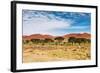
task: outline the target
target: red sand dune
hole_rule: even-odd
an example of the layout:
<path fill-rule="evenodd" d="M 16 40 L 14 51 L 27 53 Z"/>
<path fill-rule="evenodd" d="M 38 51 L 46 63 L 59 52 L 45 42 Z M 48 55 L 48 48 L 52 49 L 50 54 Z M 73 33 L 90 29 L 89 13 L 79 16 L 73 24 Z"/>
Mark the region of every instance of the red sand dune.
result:
<path fill-rule="evenodd" d="M 37 34 L 33 34 L 28 36 L 23 36 L 24 41 L 25 40 L 38 39 L 43 39 L 48 38 L 52 39 L 56 37 L 59 37 L 57 36 L 48 35 L 46 34 L 47 35 Z M 80 38 L 85 38 L 90 39 L 91 37 L 92 36 L 88 33 L 74 33 L 70 34 L 67 34 L 62 36 L 62 37 L 67 38 L 71 37 Z"/>
<path fill-rule="evenodd" d="M 74 37 L 77 38 L 85 38 L 90 39 L 91 37 L 92 36 L 88 33 L 82 33 L 74 34 L 76 33 L 72 34 L 68 34 L 64 35 L 64 38 Z"/>
<path fill-rule="evenodd" d="M 48 35 L 37 34 L 33 34 L 29 36 L 23 36 L 23 39 L 25 40 L 38 39 L 42 39 L 49 38 L 51 38 L 49 39 L 54 38 L 54 36 Z"/>

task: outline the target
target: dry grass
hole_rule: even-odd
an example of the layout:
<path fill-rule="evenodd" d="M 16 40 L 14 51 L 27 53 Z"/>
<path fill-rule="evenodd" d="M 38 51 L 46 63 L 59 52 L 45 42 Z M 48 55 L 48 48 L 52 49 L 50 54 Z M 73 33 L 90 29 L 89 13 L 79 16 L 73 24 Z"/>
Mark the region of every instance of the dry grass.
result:
<path fill-rule="evenodd" d="M 40 62 L 55 61 L 63 61 L 67 60 L 65 61 L 70 60 L 87 60 L 91 58 L 90 55 L 90 44 L 81 44 L 80 46 L 76 45 L 50 45 L 46 44 L 48 45 L 44 45 L 38 44 L 39 45 L 33 44 L 23 44 L 23 61 L 24 63 L 35 62 Z"/>

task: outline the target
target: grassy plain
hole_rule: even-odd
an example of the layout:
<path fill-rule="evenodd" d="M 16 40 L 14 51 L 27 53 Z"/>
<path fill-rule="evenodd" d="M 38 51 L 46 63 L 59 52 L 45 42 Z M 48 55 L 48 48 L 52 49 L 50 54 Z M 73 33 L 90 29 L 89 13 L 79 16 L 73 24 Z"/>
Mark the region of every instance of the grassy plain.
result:
<path fill-rule="evenodd" d="M 49 43 L 45 44 L 35 44 L 31 43 L 25 44 L 23 42 L 23 63 L 37 62 L 41 62 L 56 61 L 60 61 L 75 60 L 87 60 L 91 59 L 91 54 L 90 56 L 91 52 L 90 54 L 91 48 L 90 50 L 91 46 L 90 48 L 90 43 L 81 43 L 80 45 L 78 44 L 72 44 L 74 45 L 67 43 L 62 45 L 58 44 L 60 45 L 48 44 Z"/>

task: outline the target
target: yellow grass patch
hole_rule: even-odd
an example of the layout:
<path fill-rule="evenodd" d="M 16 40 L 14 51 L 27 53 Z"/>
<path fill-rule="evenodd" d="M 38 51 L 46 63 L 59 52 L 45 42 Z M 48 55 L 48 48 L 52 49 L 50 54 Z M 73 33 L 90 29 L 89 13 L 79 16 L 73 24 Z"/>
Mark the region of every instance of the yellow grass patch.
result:
<path fill-rule="evenodd" d="M 91 58 L 90 53 L 90 44 L 87 44 L 83 45 L 85 44 L 80 45 L 80 47 L 77 45 L 68 45 L 70 46 L 66 45 L 45 45 L 33 44 L 29 45 L 31 44 L 23 44 L 23 61 L 24 63 L 35 62 L 40 62 L 55 61 L 63 61 L 67 60 L 65 61 L 70 60 L 86 60 Z"/>

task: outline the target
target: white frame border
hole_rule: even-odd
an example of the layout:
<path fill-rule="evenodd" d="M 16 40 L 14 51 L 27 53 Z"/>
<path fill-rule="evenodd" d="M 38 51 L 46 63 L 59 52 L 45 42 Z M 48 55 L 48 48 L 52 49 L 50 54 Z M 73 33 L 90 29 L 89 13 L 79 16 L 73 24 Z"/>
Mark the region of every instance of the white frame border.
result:
<path fill-rule="evenodd" d="M 69 7 L 65 6 L 67 7 L 63 6 L 64 7 L 56 6 L 51 6 L 47 5 L 49 6 L 41 5 L 36 5 L 32 4 L 34 5 L 22 4 L 17 4 L 16 9 L 17 9 L 17 13 L 16 15 L 17 19 L 16 23 L 17 29 L 17 39 L 16 43 L 17 41 L 16 54 L 17 70 L 26 69 L 34 69 L 45 68 L 60 67 L 65 67 L 80 66 L 91 65 L 95 65 L 96 61 L 95 59 L 96 55 L 95 57 L 96 53 L 95 55 L 96 51 L 96 43 L 95 45 L 96 41 L 96 35 L 95 37 L 96 31 L 95 32 L 96 28 L 95 30 L 96 26 L 96 10 L 91 8 L 86 8 L 82 7 L 84 8 L 78 7 L 71 7 L 71 6 Z M 38 63 L 34 63 L 22 64 L 22 49 L 21 51 L 22 47 L 22 43 L 21 39 L 22 41 L 21 35 L 22 37 L 22 16 L 21 18 L 22 14 L 21 16 L 22 12 L 22 9 L 38 10 L 42 10 L 55 11 L 68 11 L 77 12 L 75 11 L 80 12 L 87 12 L 91 13 L 91 24 L 92 22 L 91 26 L 92 24 L 91 28 L 92 30 L 91 29 L 92 34 L 91 32 L 92 41 L 90 41 L 94 43 L 91 43 L 91 47 L 94 47 L 90 49 L 92 50 L 91 53 L 91 58 L 92 56 L 91 60 L 89 60 L 83 61 L 85 60 L 77 61 L 70 61 L 70 62 L 68 61 L 67 63 L 63 61 L 64 62 L 59 61 L 61 62 L 52 62 Z M 68 8 L 70 9 L 65 9 Z"/>

